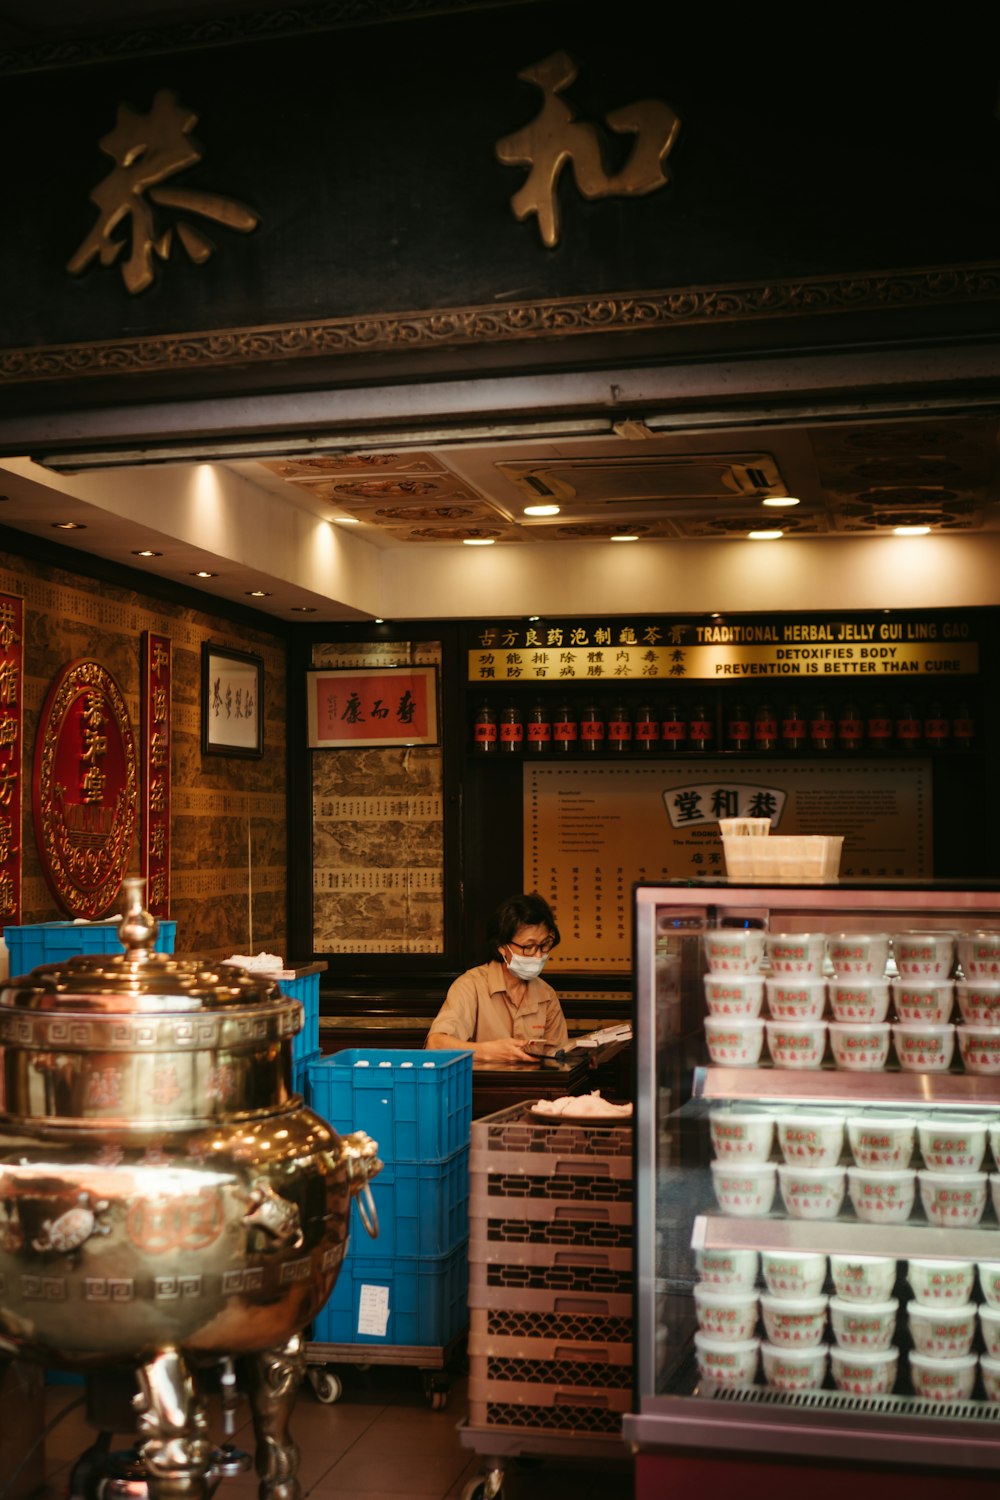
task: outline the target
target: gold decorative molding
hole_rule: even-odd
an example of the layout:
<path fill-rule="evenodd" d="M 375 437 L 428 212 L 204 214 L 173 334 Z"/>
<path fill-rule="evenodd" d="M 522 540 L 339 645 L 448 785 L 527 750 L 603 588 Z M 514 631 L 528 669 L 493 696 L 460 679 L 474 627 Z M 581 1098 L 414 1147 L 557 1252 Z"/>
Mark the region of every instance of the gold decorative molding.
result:
<path fill-rule="evenodd" d="M 1000 299 L 1000 264 L 991 262 L 926 268 L 627 293 L 594 294 L 507 304 L 380 313 L 307 322 L 0 350 L 0 385 L 209 368 L 217 369 L 363 354 L 493 345 L 583 335 L 634 333 L 841 313 L 876 312 L 924 306 L 943 306 Z"/>
<path fill-rule="evenodd" d="M 346 26 L 354 27 L 450 11 L 476 8 L 470 0 L 422 0 L 306 0 L 299 4 L 288 4 L 236 15 L 168 19 L 160 24 L 145 24 L 134 30 L 100 30 L 101 20 L 84 16 L 80 35 L 67 36 L 61 26 L 54 38 L 34 39 L 26 46 L 6 45 L 0 49 L 0 76 L 58 70 L 156 55 L 230 47 L 249 42 L 270 45 L 279 40 Z"/>

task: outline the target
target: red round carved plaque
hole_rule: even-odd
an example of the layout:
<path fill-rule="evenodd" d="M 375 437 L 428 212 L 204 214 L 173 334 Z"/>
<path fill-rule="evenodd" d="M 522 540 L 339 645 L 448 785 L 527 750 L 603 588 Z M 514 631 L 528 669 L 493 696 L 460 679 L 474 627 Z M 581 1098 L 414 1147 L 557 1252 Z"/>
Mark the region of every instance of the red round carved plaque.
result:
<path fill-rule="evenodd" d="M 93 659 L 68 662 L 52 683 L 39 722 L 33 770 L 33 816 L 38 849 L 45 878 L 63 909 L 73 916 L 95 918 L 107 912 L 118 893 L 132 851 L 138 815 L 138 775 L 135 743 L 123 693 L 110 673 Z"/>

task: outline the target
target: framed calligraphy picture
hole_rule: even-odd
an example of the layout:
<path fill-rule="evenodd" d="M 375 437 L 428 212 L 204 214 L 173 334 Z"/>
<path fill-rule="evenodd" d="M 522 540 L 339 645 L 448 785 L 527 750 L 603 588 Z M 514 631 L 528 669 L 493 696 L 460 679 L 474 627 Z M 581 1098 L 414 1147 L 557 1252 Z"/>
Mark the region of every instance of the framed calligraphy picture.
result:
<path fill-rule="evenodd" d="M 202 643 L 201 753 L 250 758 L 260 757 L 263 753 L 263 661 L 260 656 Z"/>
<path fill-rule="evenodd" d="M 310 670 L 308 674 L 308 743 L 310 748 L 382 747 L 438 744 L 437 668 L 430 666 L 404 668 L 338 668 Z"/>

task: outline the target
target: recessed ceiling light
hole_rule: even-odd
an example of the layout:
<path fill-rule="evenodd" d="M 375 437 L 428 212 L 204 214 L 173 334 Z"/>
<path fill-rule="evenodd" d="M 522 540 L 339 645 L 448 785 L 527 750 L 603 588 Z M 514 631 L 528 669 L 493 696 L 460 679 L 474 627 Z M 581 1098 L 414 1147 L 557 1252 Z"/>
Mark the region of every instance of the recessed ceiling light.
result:
<path fill-rule="evenodd" d="M 292 606 L 291 609 L 295 612 L 311 613 L 316 611 L 315 607 L 309 606 Z"/>
<path fill-rule="evenodd" d="M 247 596 L 256 598 L 267 597 L 271 597 L 271 592 L 260 589 L 253 590 L 246 591 Z"/>
<path fill-rule="evenodd" d="M 524 507 L 523 514 L 527 516 L 541 517 L 558 515 L 560 512 L 560 507 L 555 504 L 541 504 Z"/>
<path fill-rule="evenodd" d="M 375 617 L 373 623 L 378 624 L 386 623 L 382 617 Z"/>
<path fill-rule="evenodd" d="M 60 522 L 52 523 L 54 529 L 62 529 L 66 530 L 81 529 L 86 529 L 85 524 L 73 521 L 64 521 Z"/>
<path fill-rule="evenodd" d="M 495 538 L 466 537 L 462 539 L 464 545 L 479 546 L 486 546 L 494 544 Z"/>
<path fill-rule="evenodd" d="M 610 539 L 613 542 L 633 542 L 639 540 L 638 534 L 617 534 L 611 536 Z"/>
<path fill-rule="evenodd" d="M 200 579 L 209 579 L 218 576 L 218 574 L 214 572 L 206 570 L 199 570 L 193 572 L 189 575 Z"/>
<path fill-rule="evenodd" d="M 359 524 L 359 519 L 355 517 L 345 516 L 330 517 L 331 523 L 338 524 Z"/>
<path fill-rule="evenodd" d="M 133 549 L 132 555 L 139 557 L 148 558 L 159 557 L 163 555 L 162 552 L 150 549 Z"/>
<path fill-rule="evenodd" d="M 539 621 L 541 617 L 537 615 L 533 615 L 528 617 L 527 617 L 529 622 L 533 623 Z"/>
<path fill-rule="evenodd" d="M 900 536 L 922 536 L 930 533 L 931 529 L 929 525 L 902 525 L 894 528 L 894 534 Z"/>
<path fill-rule="evenodd" d="M 776 540 L 782 538 L 784 534 L 782 530 L 775 529 L 773 530 L 752 530 L 747 533 L 748 539 L 764 541 Z"/>
<path fill-rule="evenodd" d="M 763 506 L 775 508 L 792 507 L 801 503 L 799 498 L 795 497 L 775 497 L 766 497 L 762 502 Z"/>

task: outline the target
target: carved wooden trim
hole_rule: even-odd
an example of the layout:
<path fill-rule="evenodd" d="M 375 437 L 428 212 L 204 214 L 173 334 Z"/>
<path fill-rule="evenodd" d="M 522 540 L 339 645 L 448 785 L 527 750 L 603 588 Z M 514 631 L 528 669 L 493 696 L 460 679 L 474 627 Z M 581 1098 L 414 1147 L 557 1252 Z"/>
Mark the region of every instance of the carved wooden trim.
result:
<path fill-rule="evenodd" d="M 263 42 L 346 26 L 364 26 L 389 21 L 477 8 L 471 0 L 311 0 L 300 4 L 276 6 L 237 15 L 182 20 L 149 26 L 100 29 L 99 23 L 78 25 L 71 34 L 57 34 L 24 46 L 0 47 L 0 76 L 72 68 L 163 53 L 196 51 L 209 47 L 227 47 L 246 42 Z"/>
<path fill-rule="evenodd" d="M 0 385 L 99 376 L 232 367 L 362 354 L 492 345 L 583 335 L 634 333 L 796 317 L 990 301 L 1000 298 L 1000 263 L 975 264 L 630 293 L 601 294 L 538 300 L 522 303 L 380 313 L 306 322 L 0 350 Z"/>

